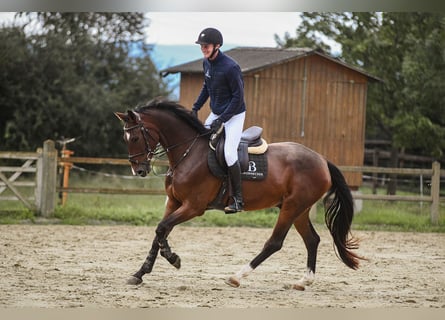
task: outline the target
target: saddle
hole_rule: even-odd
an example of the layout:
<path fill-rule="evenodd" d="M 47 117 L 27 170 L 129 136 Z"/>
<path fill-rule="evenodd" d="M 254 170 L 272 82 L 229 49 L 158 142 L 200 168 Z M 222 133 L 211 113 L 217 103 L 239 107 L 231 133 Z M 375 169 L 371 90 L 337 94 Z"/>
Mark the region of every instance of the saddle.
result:
<path fill-rule="evenodd" d="M 238 147 L 238 158 L 240 163 L 242 180 L 252 180 L 259 181 L 266 178 L 268 168 L 266 152 L 268 148 L 267 142 L 261 136 L 263 129 L 257 126 L 253 126 L 243 131 L 240 143 Z M 215 176 L 223 180 L 219 192 L 213 201 L 208 205 L 208 209 L 216 209 L 223 210 L 228 203 L 228 194 L 231 194 L 231 185 L 229 182 L 227 170 L 228 170 L 224 155 L 224 150 L 225 134 L 223 126 L 221 130 L 211 136 L 209 141 L 208 164 L 211 173 Z"/>
<path fill-rule="evenodd" d="M 263 129 L 257 126 L 252 126 L 243 131 L 238 149 L 238 157 L 240 164 L 242 174 L 242 178 L 254 180 L 265 178 L 267 171 L 267 164 L 265 154 L 268 148 L 268 144 L 261 136 Z M 210 149 L 209 152 L 209 161 L 208 161 L 210 169 L 214 175 L 222 178 L 227 176 L 227 166 L 224 155 L 225 130 L 223 129 L 211 135 L 209 142 Z"/>

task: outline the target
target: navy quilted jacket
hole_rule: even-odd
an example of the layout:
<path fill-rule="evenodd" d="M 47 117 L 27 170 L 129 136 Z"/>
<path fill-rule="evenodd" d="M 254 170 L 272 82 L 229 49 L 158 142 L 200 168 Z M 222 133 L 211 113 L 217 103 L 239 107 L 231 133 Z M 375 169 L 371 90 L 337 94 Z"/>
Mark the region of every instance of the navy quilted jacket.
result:
<path fill-rule="evenodd" d="M 241 70 L 238 64 L 230 57 L 220 51 L 217 57 L 212 61 L 205 59 L 203 61 L 203 67 L 205 79 L 201 92 L 193 106 L 193 110 L 199 110 L 210 96 L 210 105 L 212 113 L 219 115 L 221 120 L 225 122 L 235 115 L 244 112 L 246 108 L 244 100 L 244 84 Z"/>

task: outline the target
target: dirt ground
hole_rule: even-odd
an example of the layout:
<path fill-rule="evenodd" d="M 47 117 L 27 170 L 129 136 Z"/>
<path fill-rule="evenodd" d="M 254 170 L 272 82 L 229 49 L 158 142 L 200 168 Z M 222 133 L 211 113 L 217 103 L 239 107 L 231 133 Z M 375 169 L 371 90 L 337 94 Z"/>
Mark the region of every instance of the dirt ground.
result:
<path fill-rule="evenodd" d="M 138 269 L 144 260 L 154 235 L 154 227 L 114 226 L 7 225 L 1 225 L 0 230 L 0 308 L 22 307 L 75 308 L 82 307 L 131 308 L 182 307 L 237 308 L 270 308 L 342 307 L 351 308 L 400 307 L 445 308 L 445 234 L 372 232 L 355 231 L 354 235 L 362 239 L 358 253 L 371 260 L 362 263 L 360 269 L 356 271 L 347 268 L 335 255 L 332 245 L 332 238 L 325 228 L 316 227 L 321 237 L 315 283 L 304 291 L 292 290 L 291 286 L 305 273 L 306 251 L 298 234 L 292 229 L 286 239 L 283 249 L 268 259 L 240 283 L 239 289 L 226 286 L 224 279 L 238 271 L 241 266 L 249 262 L 259 251 L 270 234 L 272 229 L 236 228 L 218 228 L 176 227 L 169 238 L 171 248 L 182 258 L 182 267 L 178 271 L 159 256 L 152 273 L 144 276 L 144 282 L 137 286 L 126 285 L 127 278 Z"/>

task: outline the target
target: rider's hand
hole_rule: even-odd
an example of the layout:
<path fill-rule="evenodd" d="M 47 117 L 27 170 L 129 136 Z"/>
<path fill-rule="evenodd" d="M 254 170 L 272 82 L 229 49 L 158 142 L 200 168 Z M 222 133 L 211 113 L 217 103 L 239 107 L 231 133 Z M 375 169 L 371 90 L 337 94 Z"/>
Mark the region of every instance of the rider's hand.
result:
<path fill-rule="evenodd" d="M 193 109 L 192 110 L 192 115 L 196 118 L 198 118 L 198 111 Z"/>
<path fill-rule="evenodd" d="M 222 119 L 221 121 L 218 117 L 218 119 L 215 119 L 212 123 L 210 127 L 210 128 L 212 131 L 212 132 L 216 133 L 220 128 L 223 124 Z"/>

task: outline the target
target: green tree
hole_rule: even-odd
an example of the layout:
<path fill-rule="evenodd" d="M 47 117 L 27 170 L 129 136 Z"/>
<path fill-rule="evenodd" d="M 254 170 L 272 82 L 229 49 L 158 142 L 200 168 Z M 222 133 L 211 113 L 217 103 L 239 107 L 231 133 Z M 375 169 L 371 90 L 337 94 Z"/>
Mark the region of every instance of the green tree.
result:
<path fill-rule="evenodd" d="M 8 125 L 14 118 L 15 110 L 19 109 L 21 105 L 26 99 L 25 92 L 21 90 L 25 85 L 26 79 L 25 78 L 30 69 L 31 63 L 30 53 L 26 47 L 26 36 L 20 28 L 2 28 L 0 31 L 0 115 L 0 148 L 6 147 L 7 143 L 5 133 Z"/>
<path fill-rule="evenodd" d="M 282 40 L 276 35 L 277 44 L 283 47 L 307 45 L 318 46 L 333 54 L 330 46 L 326 44 L 326 40 L 334 41 L 342 46 L 340 58 L 351 64 L 362 68 L 383 80 L 382 84 L 369 86 L 366 134 L 367 138 L 377 138 L 390 140 L 394 149 L 398 150 L 403 148 L 408 152 L 435 157 L 444 160 L 445 138 L 445 15 L 441 13 L 383 13 L 363 12 L 357 13 L 345 12 L 343 13 L 305 13 L 301 14 L 302 22 L 296 31 L 297 36 L 292 39 L 287 33 Z"/>
<path fill-rule="evenodd" d="M 4 149 L 25 150 L 29 151 L 41 146 L 43 141 L 47 139 L 59 140 L 63 137 L 76 137 L 80 138 L 72 146 L 77 155 L 124 156 L 126 152 L 122 139 L 122 129 L 112 113 L 134 107 L 154 97 L 168 94 L 167 86 L 162 81 L 149 55 L 151 47 L 143 43 L 144 31 L 148 23 L 141 13 L 45 13 L 27 13 L 28 23 L 23 26 L 4 27 L 0 29 L 0 55 L 6 57 L 1 62 L 0 107 L 2 118 L 0 126 L 2 137 L 0 147 Z"/>

